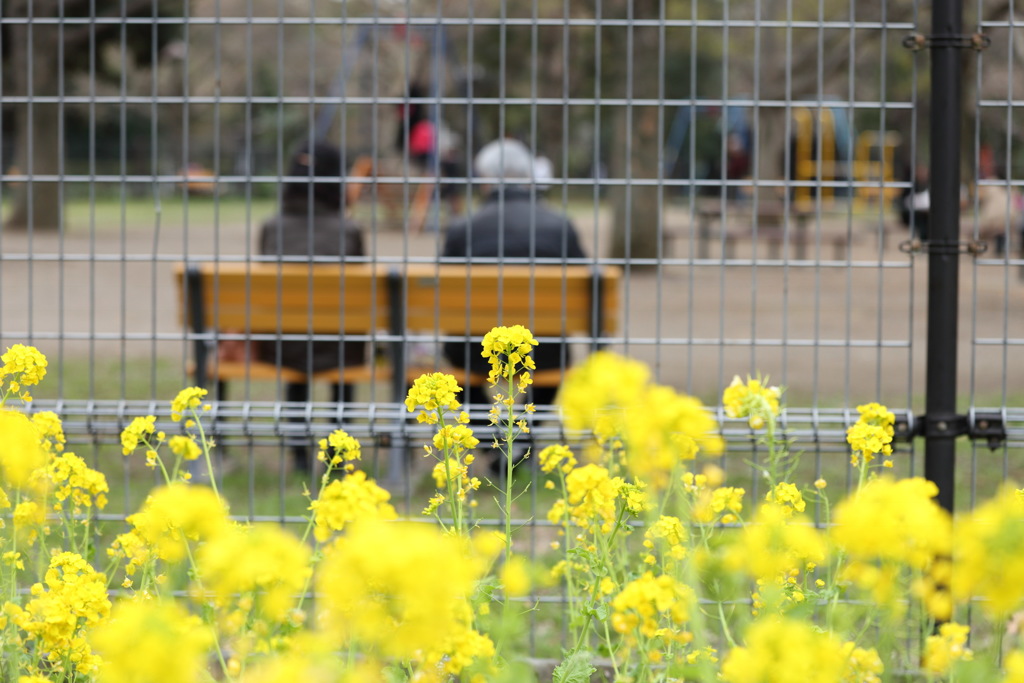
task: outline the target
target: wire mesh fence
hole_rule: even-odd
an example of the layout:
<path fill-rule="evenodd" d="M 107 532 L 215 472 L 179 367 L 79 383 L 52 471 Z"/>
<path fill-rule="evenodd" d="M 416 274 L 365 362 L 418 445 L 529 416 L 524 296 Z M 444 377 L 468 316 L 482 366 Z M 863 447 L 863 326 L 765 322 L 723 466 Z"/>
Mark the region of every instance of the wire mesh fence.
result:
<path fill-rule="evenodd" d="M 51 373 L 33 405 L 60 413 L 74 447 L 123 475 L 115 497 L 128 512 L 145 492 L 148 472 L 119 455 L 118 433 L 134 415 L 152 413 L 167 421 L 170 397 L 202 366 L 217 399 L 210 418 L 233 511 L 255 518 L 297 519 L 302 513 L 301 486 L 314 478 L 297 471 L 292 454 L 340 425 L 364 441 L 374 467 L 412 511 L 418 508 L 428 470 L 414 453 L 430 432 L 409 419 L 401 401 L 409 369 L 476 366 L 463 340 L 479 341 L 470 319 L 487 312 L 496 322 L 538 324 L 546 289 L 562 289 L 561 317 L 538 338 L 556 352 L 550 368 L 567 368 L 602 346 L 648 363 L 658 381 L 699 397 L 716 412 L 730 445 L 725 467 L 758 489 L 747 460 L 759 457 L 745 424 L 724 418 L 719 397 L 734 375 L 763 374 L 787 389 L 786 431 L 805 452 L 807 474 L 849 477 L 844 436 L 859 403 L 882 400 L 901 418 L 900 471 L 919 474 L 923 463 L 915 435 L 924 404 L 927 209 L 913 200 L 926 183 L 928 93 L 924 59 L 912 36 L 927 17 L 918 3 L 520 2 L 516 3 L 248 1 L 85 3 L 4 2 L 0 123 L 4 228 L 0 236 L 0 344 L 34 343 L 50 357 Z M 963 254 L 959 367 L 962 409 L 1004 426 L 1006 440 L 964 442 L 957 503 L 966 505 L 1019 473 L 1024 421 L 1015 375 L 1024 338 L 1015 303 L 1022 262 L 1015 87 L 1019 74 L 1013 9 L 979 1 L 976 21 L 989 46 L 971 59 L 965 104 L 963 243 L 985 242 Z M 251 277 L 269 267 L 276 324 L 257 330 L 254 297 L 242 300 L 242 324 L 227 329 L 195 316 L 178 266 L 207 263 Z M 463 264 L 462 290 L 428 295 L 422 323 L 397 325 L 386 293 L 407 304 L 418 285 Z M 342 255 L 345 272 L 371 272 L 362 295 L 347 274 L 326 288 L 307 275 L 286 286 L 283 272 L 309 262 L 337 264 Z M 591 298 L 565 298 L 574 269 L 619 273 L 611 303 L 596 294 L 609 284 L 591 280 Z M 566 438 L 545 399 L 532 429 L 534 446 Z M 553 286 L 504 292 L 515 269 L 561 273 Z M 488 167 L 478 155 L 495 140 L 518 140 L 529 163 L 513 170 L 520 147 L 505 144 Z M 203 298 L 211 322 L 222 313 L 216 278 Z M 438 322 L 453 298 L 466 322 L 452 330 Z M 334 233 L 318 238 L 322 203 L 333 207 Z M 523 319 L 509 320 L 503 312 L 517 296 L 527 303 Z M 496 268 L 490 279 L 469 273 L 467 258 Z M 489 233 L 465 229 L 490 210 Z M 581 306 L 587 321 L 574 329 L 568 314 Z M 372 303 L 358 322 L 352 296 Z M 305 313 L 326 305 L 326 327 Z M 486 414 L 486 404 L 473 400 L 474 417 Z"/>

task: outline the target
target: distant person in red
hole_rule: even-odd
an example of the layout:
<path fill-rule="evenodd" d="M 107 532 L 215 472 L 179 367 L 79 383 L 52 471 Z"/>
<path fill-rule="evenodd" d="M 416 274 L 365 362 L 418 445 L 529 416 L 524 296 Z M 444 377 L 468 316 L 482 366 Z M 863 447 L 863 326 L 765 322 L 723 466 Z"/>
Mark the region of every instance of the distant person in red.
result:
<path fill-rule="evenodd" d="M 437 129 L 428 115 L 427 105 L 413 100 L 426 98 L 426 92 L 421 85 L 414 83 L 409 86 L 408 101 L 399 107 L 399 125 L 396 137 L 396 148 L 403 156 L 407 151 L 409 160 L 425 172 L 431 169 L 437 149 Z"/>

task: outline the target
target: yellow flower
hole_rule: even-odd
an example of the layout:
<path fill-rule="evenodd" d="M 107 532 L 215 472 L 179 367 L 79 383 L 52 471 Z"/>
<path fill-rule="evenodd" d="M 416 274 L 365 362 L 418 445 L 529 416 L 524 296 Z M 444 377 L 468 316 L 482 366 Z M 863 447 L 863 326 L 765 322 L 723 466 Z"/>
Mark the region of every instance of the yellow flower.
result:
<path fill-rule="evenodd" d="M 763 427 L 766 420 L 776 417 L 780 411 L 780 404 L 781 390 L 777 387 L 764 385 L 761 379 L 748 377 L 745 383 L 738 376 L 734 376 L 733 380 L 723 393 L 722 401 L 725 413 L 728 417 L 735 418 L 748 417 L 751 428 L 758 429 Z"/>
<path fill-rule="evenodd" d="M 1024 683 L 1024 653 L 1019 650 L 1014 650 L 1007 654 L 1004 661 L 1004 668 L 1006 674 L 1001 683 Z"/>
<path fill-rule="evenodd" d="M 144 541 L 155 550 L 159 557 L 169 562 L 181 561 L 186 555 L 185 544 L 189 541 L 199 542 L 215 538 L 225 532 L 228 527 L 227 510 L 222 500 L 210 489 L 206 487 L 175 483 L 157 489 L 150 494 L 141 511 L 128 517 L 127 521 L 132 524 Z"/>
<path fill-rule="evenodd" d="M 643 480 L 655 491 L 664 490 L 670 482 L 673 473 L 681 461 L 694 459 L 697 455 L 717 455 L 725 448 L 715 420 L 697 399 L 677 393 L 671 388 L 650 383 L 650 373 L 644 364 L 607 352 L 591 354 L 585 363 L 569 372 L 560 390 L 559 399 L 567 429 L 590 431 L 596 436 L 599 447 L 615 455 L 624 454 L 626 465 L 633 476 Z M 597 453 L 590 452 L 591 459 L 600 454 L 600 448 Z"/>
<path fill-rule="evenodd" d="M 10 376 L 11 382 L 21 386 L 37 385 L 46 375 L 48 363 L 46 357 L 34 347 L 16 344 L 7 350 L 0 358 L 3 364 L 0 370 L 0 379 Z"/>
<path fill-rule="evenodd" d="M 233 526 L 214 542 L 203 544 L 197 554 L 196 561 L 203 588 L 212 593 L 217 605 L 222 608 L 235 608 L 242 602 L 238 597 L 253 594 L 255 598 L 246 600 L 252 607 L 253 616 L 245 615 L 250 619 L 257 619 L 274 624 L 285 623 L 297 595 L 301 593 L 311 572 L 310 565 L 311 549 L 294 536 L 275 524 L 263 524 L 249 527 Z"/>
<path fill-rule="evenodd" d="M 333 466 L 361 459 L 361 446 L 358 440 L 351 436 L 345 431 L 339 429 L 334 431 L 325 439 L 320 440 L 319 447 L 318 459 L 324 462 L 328 462 L 327 454 L 328 450 L 333 451 L 329 463 Z"/>
<path fill-rule="evenodd" d="M 780 506 L 784 513 L 788 514 L 805 512 L 806 504 L 799 489 L 791 483 L 781 482 L 775 486 L 775 488 L 767 493 L 765 500 L 770 503 L 774 503 Z"/>
<path fill-rule="evenodd" d="M 1024 603 L 1024 583 L 1019 580 L 1024 566 L 1024 506 L 1011 485 L 1005 485 L 994 498 L 977 506 L 970 512 L 959 514 L 955 522 L 952 543 L 953 571 L 948 584 L 956 601 L 966 602 L 975 597 L 985 598 L 978 602 L 983 610 L 1001 620 L 1019 609 Z"/>
<path fill-rule="evenodd" d="M 120 438 L 122 446 L 122 453 L 127 456 L 137 448 L 140 444 L 145 443 L 146 437 L 154 433 L 156 416 L 151 415 L 143 417 L 136 417 L 122 432 Z"/>
<path fill-rule="evenodd" d="M 731 487 L 720 487 L 710 491 L 702 489 L 699 494 L 693 512 L 695 521 L 707 524 L 716 522 L 721 515 L 721 521 L 727 524 L 737 522 L 737 516 L 742 512 L 743 506 L 742 500 L 746 489 Z"/>
<path fill-rule="evenodd" d="M 645 538 L 649 540 L 663 540 L 669 547 L 684 546 L 688 539 L 688 533 L 679 518 L 671 516 L 662 515 L 645 533 Z"/>
<path fill-rule="evenodd" d="M 746 571 L 752 578 L 772 580 L 791 571 L 803 569 L 809 561 L 820 564 L 825 559 L 826 545 L 820 533 L 807 519 L 800 515 L 787 514 L 777 505 L 765 504 L 758 509 L 752 521 L 745 526 L 726 551 L 725 560 L 729 569 Z"/>
<path fill-rule="evenodd" d="M 63 453 L 53 459 L 47 469 L 48 478 L 54 486 L 53 494 L 59 506 L 70 498 L 74 514 L 80 514 L 83 510 L 94 506 L 98 509 L 102 509 L 106 506 L 109 489 L 104 474 L 88 467 L 84 460 L 73 453 Z"/>
<path fill-rule="evenodd" d="M 382 674 L 383 664 L 362 657 L 355 663 L 346 661 L 323 635 L 302 632 L 294 640 L 288 650 L 263 657 L 247 666 L 240 679 L 244 683 L 295 683 L 296 681 L 310 683 L 376 683 L 384 679 Z"/>
<path fill-rule="evenodd" d="M 109 614 L 111 605 L 106 592 L 106 577 L 92 568 L 82 557 L 74 553 L 64 552 L 54 555 L 45 574 L 43 583 L 33 584 L 31 591 L 32 597 L 23 609 L 9 603 L 4 607 L 12 621 L 28 640 L 36 641 L 36 652 L 45 653 L 44 658 L 57 670 L 63 670 L 64 662 L 71 662 L 78 675 L 89 676 L 96 670 L 100 660 L 92 652 L 84 636 L 85 631 L 104 620 Z"/>
<path fill-rule="evenodd" d="M 513 555 L 502 567 L 500 573 L 500 580 L 506 595 L 510 597 L 524 597 L 530 592 L 530 580 L 527 561 L 519 555 Z"/>
<path fill-rule="evenodd" d="M 319 498 L 312 502 L 309 509 L 313 511 L 315 523 L 314 534 L 318 541 L 326 542 L 334 531 L 341 531 L 346 525 L 359 520 L 389 520 L 397 518 L 397 514 L 389 502 L 391 493 L 380 487 L 362 471 L 356 471 L 341 479 L 333 481 L 322 490 Z"/>
<path fill-rule="evenodd" d="M 669 575 L 654 576 L 652 572 L 646 572 L 641 577 L 626 584 L 611 602 L 612 609 L 611 624 L 617 633 L 631 635 L 636 631 L 647 638 L 652 638 L 663 625 L 672 628 L 680 626 L 689 620 L 691 609 L 696 605 L 696 598 L 691 588 L 677 581 Z"/>
<path fill-rule="evenodd" d="M 479 440 L 474 437 L 472 429 L 465 425 L 459 424 L 454 425 L 444 425 L 434 436 L 432 442 L 435 448 L 442 451 L 454 449 L 469 450 L 474 448 L 479 444 Z"/>
<path fill-rule="evenodd" d="M 857 422 L 847 430 L 847 440 L 853 451 L 851 459 L 853 465 L 857 466 L 860 462 L 870 463 L 878 453 L 888 458 L 892 452 L 892 440 L 894 433 L 895 416 L 886 407 L 876 403 L 870 403 L 856 407 L 860 416 Z"/>
<path fill-rule="evenodd" d="M 213 641 L 212 635 L 198 617 L 191 615 L 176 603 L 156 600 L 124 600 L 114 606 L 109 619 L 92 630 L 89 635 L 89 641 L 103 660 L 97 679 L 103 683 L 190 683 L 198 679 L 204 671 L 207 652 Z"/>
<path fill-rule="evenodd" d="M 167 445 L 171 452 L 187 461 L 196 460 L 202 455 L 203 451 L 192 436 L 176 435 L 169 438 Z"/>
<path fill-rule="evenodd" d="M 173 421 L 180 421 L 185 414 L 200 407 L 202 400 L 207 394 L 207 390 L 199 387 L 188 387 L 180 391 L 171 403 L 171 416 Z"/>
<path fill-rule="evenodd" d="M 875 648 L 861 648 L 851 641 L 843 644 L 843 651 L 848 663 L 846 673 L 842 679 L 843 683 L 881 683 L 880 675 L 884 672 L 884 665 Z"/>
<path fill-rule="evenodd" d="M 858 492 L 841 502 L 835 509 L 832 537 L 852 558 L 867 561 L 882 560 L 903 563 L 917 569 L 925 569 L 937 555 L 947 554 L 951 549 L 951 524 L 948 514 L 934 502 L 934 497 L 938 491 L 936 485 L 922 478 L 896 480 L 886 477 L 871 481 Z"/>
<path fill-rule="evenodd" d="M 620 489 L 621 480 L 610 477 L 608 470 L 598 465 L 590 464 L 575 469 L 567 475 L 566 480 L 569 507 L 568 512 L 574 523 L 582 527 L 600 529 L 606 533 L 610 532 L 616 517 L 616 499 Z"/>
<path fill-rule="evenodd" d="M 28 417 L 18 412 L 0 409 L 0 467 L 5 481 L 15 488 L 20 488 L 29 483 L 30 475 L 36 470 L 46 464 L 46 453 L 41 444 L 39 432 Z"/>
<path fill-rule="evenodd" d="M 577 461 L 570 448 L 564 445 L 552 445 L 543 449 L 539 455 L 539 459 L 541 471 L 548 474 L 557 468 L 561 469 L 563 473 L 568 473 L 576 466 Z"/>
<path fill-rule="evenodd" d="M 939 634 L 928 636 L 925 643 L 922 661 L 925 670 L 931 674 L 940 675 L 948 673 L 957 661 L 972 661 L 973 653 L 966 645 L 970 627 L 951 622 L 940 625 Z"/>
<path fill-rule="evenodd" d="M 66 442 L 66 438 L 63 431 L 61 421 L 57 415 L 51 411 L 41 411 L 33 415 L 31 419 L 33 423 L 39 431 L 42 439 L 42 444 L 45 450 L 58 453 L 64 450 Z"/>
<path fill-rule="evenodd" d="M 462 391 L 454 377 L 450 374 L 438 373 L 432 373 L 423 375 L 415 380 L 408 393 L 405 403 L 408 411 L 412 412 L 421 407 L 426 411 L 458 410 L 462 405 L 456 400 L 456 394 Z"/>
<path fill-rule="evenodd" d="M 809 622 L 781 619 L 769 619 L 752 623 L 746 634 L 746 645 L 732 649 L 722 662 L 721 679 L 729 683 L 806 683 L 810 681 L 825 683 L 840 683 L 848 669 L 848 660 L 843 646 L 830 635 L 819 631 Z"/>
<path fill-rule="evenodd" d="M 404 661 L 416 659 L 427 665 L 442 665 L 453 674 L 478 653 L 493 653 L 493 643 L 472 631 L 473 614 L 469 600 L 488 567 L 489 559 L 475 554 L 464 539 L 443 533 L 432 526 L 406 523 L 363 521 L 352 525 L 351 529 L 327 548 L 317 575 L 321 624 L 344 644 L 355 644 L 358 651 L 368 656 L 376 654 Z"/>
<path fill-rule="evenodd" d="M 22 501 L 15 506 L 12 515 L 12 520 L 15 531 L 24 538 L 28 545 L 33 545 L 38 536 L 39 529 L 45 521 L 45 509 L 34 501 Z"/>
<path fill-rule="evenodd" d="M 486 334 L 482 341 L 483 350 L 481 355 L 488 360 L 491 366 L 489 381 L 493 387 L 500 379 L 536 368 L 530 353 L 539 343 L 534 339 L 530 330 L 521 325 L 508 326 L 496 327 Z"/>

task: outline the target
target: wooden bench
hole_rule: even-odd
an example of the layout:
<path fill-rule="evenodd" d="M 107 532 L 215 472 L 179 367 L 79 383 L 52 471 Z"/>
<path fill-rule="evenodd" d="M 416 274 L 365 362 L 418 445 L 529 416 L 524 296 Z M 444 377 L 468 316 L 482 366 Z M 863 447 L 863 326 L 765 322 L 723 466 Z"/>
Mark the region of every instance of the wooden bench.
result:
<path fill-rule="evenodd" d="M 389 303 L 400 282 L 397 274 L 365 264 L 321 265 L 220 262 L 177 264 L 176 273 L 181 295 L 182 315 L 193 337 L 193 355 L 192 373 L 198 386 L 206 386 L 210 380 L 216 380 L 219 395 L 225 383 L 232 380 L 268 380 L 292 383 L 322 382 L 356 384 L 387 378 L 390 371 L 372 365 L 338 368 L 309 375 L 304 372 L 251 357 L 227 361 L 217 358 L 216 345 L 222 339 L 276 338 L 286 334 L 307 335 L 370 335 L 382 330 L 395 330 L 398 322 Z"/>
<path fill-rule="evenodd" d="M 193 336 L 193 372 L 197 385 L 247 379 L 265 379 L 296 383 L 323 382 L 352 384 L 390 379 L 396 401 L 404 397 L 406 385 L 421 374 L 441 369 L 454 374 L 463 386 L 486 382 L 486 375 L 466 376 L 464 370 L 447 368 L 440 360 L 432 367 L 409 367 L 406 358 L 406 336 L 423 335 L 432 338 L 480 338 L 496 325 L 523 324 L 537 337 L 585 336 L 593 348 L 599 348 L 602 338 L 614 332 L 618 321 L 620 269 L 612 267 L 529 265 L 406 264 L 398 266 L 360 264 L 330 265 L 207 262 L 177 265 L 176 272 L 182 304 L 182 318 Z M 381 331 L 387 332 L 388 366 L 343 367 L 311 375 L 252 357 L 231 363 L 218 360 L 215 344 L 223 338 L 276 338 L 283 334 L 368 336 Z M 558 386 L 562 370 L 538 371 L 534 382 L 539 386 Z"/>

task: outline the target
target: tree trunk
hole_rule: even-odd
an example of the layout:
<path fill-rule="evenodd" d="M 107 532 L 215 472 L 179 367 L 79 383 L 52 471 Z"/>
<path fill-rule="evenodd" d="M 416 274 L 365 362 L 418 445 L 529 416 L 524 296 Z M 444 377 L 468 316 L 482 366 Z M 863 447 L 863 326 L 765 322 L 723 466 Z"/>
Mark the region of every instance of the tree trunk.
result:
<path fill-rule="evenodd" d="M 31 73 L 29 73 L 29 26 L 13 23 L 10 27 L 11 50 L 4 68 L 10 70 L 13 95 L 20 96 L 57 94 L 58 62 L 57 31 L 36 29 L 32 31 L 31 50 Z M 14 105 L 14 117 L 17 137 L 14 165 L 19 173 L 32 176 L 57 175 L 60 169 L 59 160 L 63 151 L 59 148 L 58 129 L 60 123 L 58 105 L 33 103 L 30 107 L 24 104 Z M 59 199 L 59 183 L 50 181 L 28 180 L 12 187 L 13 208 L 5 226 L 10 229 L 57 230 L 62 225 L 61 205 Z M 28 16 L 27 2 L 13 2 L 10 9 L 10 16 Z"/>
<path fill-rule="evenodd" d="M 646 258 L 657 258 L 659 254 L 659 209 L 663 188 L 655 185 L 626 185 L 612 187 L 609 193 L 613 216 L 613 226 L 611 250 L 612 257 L 629 259 Z M 616 141 L 610 161 L 612 178 L 628 178 L 627 169 L 632 169 L 632 178 L 650 178 L 657 168 L 662 135 L 657 125 L 657 112 L 655 108 L 650 107 L 640 110 L 634 110 L 632 128 L 627 130 L 625 108 L 617 109 L 615 119 Z M 630 159 L 626 155 L 627 138 L 630 146 Z"/>
<path fill-rule="evenodd" d="M 659 213 L 663 188 L 653 184 L 635 185 L 627 181 L 641 179 L 650 180 L 658 177 L 659 155 L 662 145 L 663 132 L 658 125 L 658 111 L 655 106 L 633 107 L 631 125 L 627 125 L 627 106 L 614 106 L 611 118 L 614 133 L 609 162 L 609 176 L 615 179 L 626 179 L 628 184 L 610 188 L 609 195 L 613 217 L 611 252 L 612 258 L 635 259 L 651 259 L 659 257 Z M 617 97 L 622 91 L 627 98 L 652 98 L 657 96 L 659 79 L 658 47 L 659 33 L 655 27 L 633 27 L 631 74 L 627 72 L 629 46 L 625 31 L 612 29 L 604 31 L 603 54 L 609 57 L 604 66 L 609 93 L 603 94 Z M 633 3 L 633 19 L 658 19 L 658 6 L 656 2 L 644 1 Z M 614 16 L 627 17 L 624 4 Z"/>

